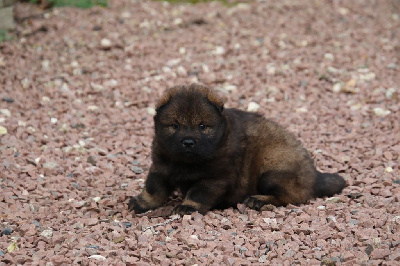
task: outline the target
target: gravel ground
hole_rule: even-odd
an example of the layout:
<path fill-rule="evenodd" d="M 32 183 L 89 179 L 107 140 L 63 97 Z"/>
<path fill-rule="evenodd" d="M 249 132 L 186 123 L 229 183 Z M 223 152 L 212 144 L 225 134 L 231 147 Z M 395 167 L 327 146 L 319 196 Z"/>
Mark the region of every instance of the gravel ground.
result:
<path fill-rule="evenodd" d="M 400 265 L 400 103 L 400 0 L 364 1 L 302 1 L 287 0 L 251 2 L 228 7 L 219 3 L 173 5 L 160 2 L 112 1 L 107 9 L 98 7 L 87 10 L 68 8 L 55 9 L 45 14 L 24 19 L 18 27 L 19 37 L 0 44 L 0 213 L 1 217 L 0 264 L 64 265 L 68 264 L 141 265 L 153 264 L 170 265 L 245 265 L 249 263 L 326 265 Z M 259 213 L 239 205 L 237 209 L 216 210 L 203 215 L 196 213 L 180 218 L 167 216 L 168 212 L 179 200 L 179 195 L 174 195 L 166 206 L 140 216 L 127 211 L 127 200 L 141 191 L 149 165 L 155 100 L 168 86 L 202 82 L 218 90 L 227 101 L 227 106 L 257 111 L 279 122 L 297 135 L 312 154 L 319 169 L 326 172 L 341 172 L 348 184 L 341 195 L 313 200 L 307 205 L 281 207 Z M 19 5 L 16 12 L 22 17 L 28 7 Z"/>

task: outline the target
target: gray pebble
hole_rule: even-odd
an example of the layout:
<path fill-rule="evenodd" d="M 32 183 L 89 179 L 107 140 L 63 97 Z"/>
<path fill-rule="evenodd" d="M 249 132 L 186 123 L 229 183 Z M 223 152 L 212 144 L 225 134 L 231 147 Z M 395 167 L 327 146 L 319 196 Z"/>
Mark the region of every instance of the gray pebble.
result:
<path fill-rule="evenodd" d="M 139 174 L 143 173 L 144 172 L 142 168 L 137 166 L 132 166 L 131 169 L 134 173 Z"/>
<path fill-rule="evenodd" d="M 11 228 L 4 228 L 1 233 L 2 237 L 4 235 L 11 235 L 13 231 Z"/>

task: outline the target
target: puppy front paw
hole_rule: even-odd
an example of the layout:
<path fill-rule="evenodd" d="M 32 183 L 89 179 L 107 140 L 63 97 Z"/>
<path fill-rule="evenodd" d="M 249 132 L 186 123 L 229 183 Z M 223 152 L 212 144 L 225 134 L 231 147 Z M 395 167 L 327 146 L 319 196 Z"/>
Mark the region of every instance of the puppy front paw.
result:
<path fill-rule="evenodd" d="M 144 205 L 140 198 L 140 196 L 136 196 L 131 198 L 128 204 L 128 207 L 129 211 L 133 211 L 137 214 L 143 213 L 149 210 L 149 208 L 144 207 Z"/>
<path fill-rule="evenodd" d="M 187 205 L 179 205 L 175 207 L 172 212 L 172 215 L 178 214 L 182 216 L 188 214 L 188 215 L 192 214 L 192 213 L 197 211 L 194 207 Z"/>

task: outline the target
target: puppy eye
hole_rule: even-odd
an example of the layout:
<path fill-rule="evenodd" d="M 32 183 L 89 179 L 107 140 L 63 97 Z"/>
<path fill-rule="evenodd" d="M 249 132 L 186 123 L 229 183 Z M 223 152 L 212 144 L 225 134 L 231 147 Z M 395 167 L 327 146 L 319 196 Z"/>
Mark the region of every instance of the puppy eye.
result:
<path fill-rule="evenodd" d="M 179 124 L 175 123 L 176 124 L 172 124 L 172 128 L 175 129 L 179 129 Z"/>
<path fill-rule="evenodd" d="M 205 126 L 205 125 L 201 123 L 199 126 L 200 130 L 204 131 L 205 130 L 207 126 Z"/>

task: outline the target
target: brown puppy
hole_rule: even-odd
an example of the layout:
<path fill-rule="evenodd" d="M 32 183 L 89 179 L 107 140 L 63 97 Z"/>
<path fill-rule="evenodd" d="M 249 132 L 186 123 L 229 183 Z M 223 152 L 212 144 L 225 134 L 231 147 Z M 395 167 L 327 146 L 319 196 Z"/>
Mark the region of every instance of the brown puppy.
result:
<path fill-rule="evenodd" d="M 244 201 L 247 206 L 258 210 L 269 204 L 280 206 L 290 204 L 302 204 L 314 197 L 331 196 L 336 193 L 340 193 L 345 186 L 345 180 L 340 175 L 322 173 L 317 171 L 307 151 L 295 137 L 278 124 L 265 118 L 259 114 L 246 112 L 235 109 L 224 109 L 222 100 L 215 92 L 204 86 L 193 84 L 189 86 L 177 86 L 168 90 L 156 105 L 155 126 L 155 135 L 152 148 L 152 164 L 142 193 L 129 201 L 129 209 L 139 213 L 161 206 L 175 189 L 179 189 L 186 195 L 181 205 L 174 208 L 173 213 L 182 215 L 198 211 L 204 214 L 212 208 L 224 208 Z"/>

